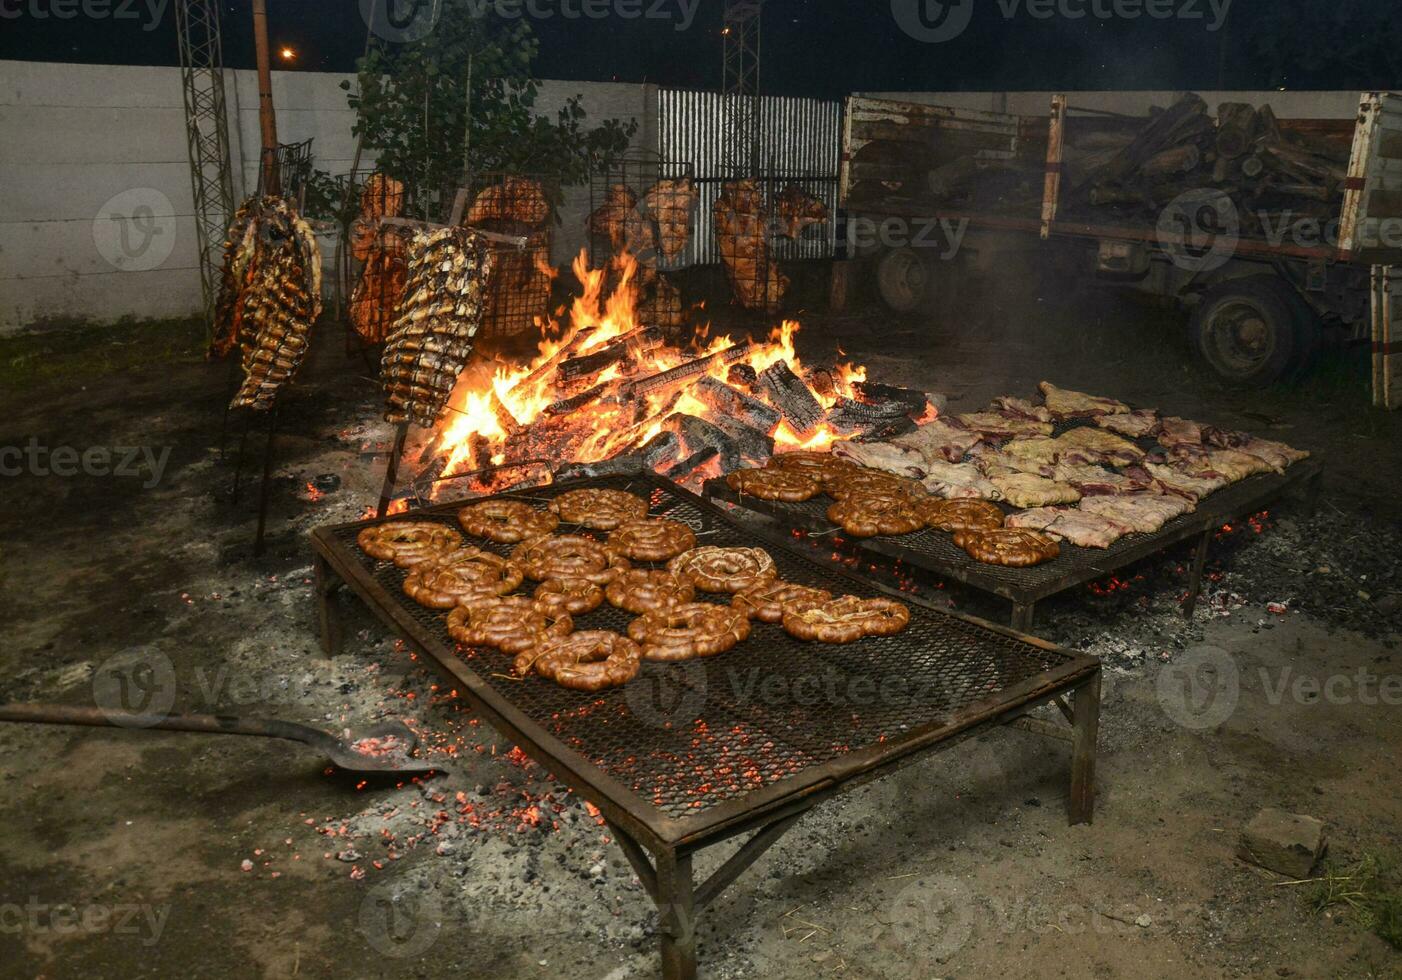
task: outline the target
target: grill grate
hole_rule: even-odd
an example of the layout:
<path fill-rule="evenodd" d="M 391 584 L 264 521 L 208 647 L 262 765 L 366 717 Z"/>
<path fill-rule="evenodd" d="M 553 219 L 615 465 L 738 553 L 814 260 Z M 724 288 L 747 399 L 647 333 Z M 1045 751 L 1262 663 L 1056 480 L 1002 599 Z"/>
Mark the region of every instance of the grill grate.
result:
<path fill-rule="evenodd" d="M 937 724 L 1011 686 L 1077 661 L 1073 653 L 1038 645 L 961 618 L 913 605 L 911 626 L 901 634 L 840 647 L 804 643 L 791 638 L 777 625 L 756 623 L 747 642 L 718 657 L 679 665 L 647 664 L 632 684 L 593 696 L 571 691 L 539 678 L 516 681 L 505 676 L 512 659 L 492 650 L 455 648 L 445 629 L 446 614 L 419 606 L 401 592 L 405 572 L 361 553 L 354 538 L 368 522 L 328 530 L 344 559 L 367 570 L 389 598 L 410 614 L 423 635 L 410 638 L 441 658 L 457 658 L 505 700 L 575 752 L 674 819 L 692 816 L 834 759 Z M 502 495 L 538 506 L 564 490 L 583 485 L 624 490 L 650 498 L 652 517 L 667 517 L 691 525 L 703 545 L 768 547 L 784 579 L 860 596 L 884 595 L 881 590 L 756 537 L 726 519 L 717 509 L 653 476 L 608 478 Z M 633 617 L 608 606 L 576 619 L 577 628 L 624 631 Z M 457 503 L 414 513 L 413 518 L 456 526 Z M 559 533 L 603 535 L 562 524 Z M 497 554 L 507 554 L 512 546 L 487 544 Z"/>
<path fill-rule="evenodd" d="M 951 575 L 968 584 L 1017 601 L 1042 598 L 1105 575 L 1184 540 L 1213 525 L 1260 509 L 1288 489 L 1320 474 L 1318 463 L 1306 461 L 1292 465 L 1284 474 L 1260 474 L 1223 488 L 1199 503 L 1196 511 L 1174 518 L 1153 534 L 1134 533 L 1121 537 L 1106 549 L 1082 548 L 1063 541 L 1057 559 L 1027 569 L 978 563 L 953 543 L 953 535 L 929 528 L 907 535 L 851 540 L 826 517 L 833 500 L 825 495 L 800 503 L 769 501 L 734 493 L 722 479 L 707 481 L 706 496 L 776 518 L 786 527 L 827 533 L 818 537 L 840 547 L 881 554 L 933 573 Z M 1063 420 L 1054 424 L 1054 437 L 1080 427 L 1095 427 L 1088 419 Z M 1147 452 L 1161 448 L 1153 437 L 1129 440 Z M 999 503 L 1004 512 L 1015 513 L 1019 508 Z"/>

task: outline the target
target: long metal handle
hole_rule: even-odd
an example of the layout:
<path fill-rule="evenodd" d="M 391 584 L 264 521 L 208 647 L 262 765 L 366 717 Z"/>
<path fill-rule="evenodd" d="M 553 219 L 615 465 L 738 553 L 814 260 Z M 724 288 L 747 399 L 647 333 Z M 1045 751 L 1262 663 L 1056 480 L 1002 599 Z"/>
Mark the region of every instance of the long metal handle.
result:
<path fill-rule="evenodd" d="M 300 724 L 273 719 L 258 719 L 194 714 L 152 715 L 130 712 L 111 711 L 96 707 L 84 707 L 38 704 L 0 704 L 0 721 L 133 729 L 140 728 L 289 739 L 312 745 L 331 738 L 327 734 Z"/>

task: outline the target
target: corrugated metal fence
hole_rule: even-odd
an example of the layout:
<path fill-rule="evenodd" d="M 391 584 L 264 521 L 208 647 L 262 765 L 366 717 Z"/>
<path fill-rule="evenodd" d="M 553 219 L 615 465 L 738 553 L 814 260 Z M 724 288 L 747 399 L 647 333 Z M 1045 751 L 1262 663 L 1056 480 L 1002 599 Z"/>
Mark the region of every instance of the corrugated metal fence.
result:
<path fill-rule="evenodd" d="M 771 198 L 792 183 L 827 204 L 831 215 L 836 218 L 842 104 L 803 98 L 761 97 L 759 109 L 760 178 Z M 732 98 L 716 93 L 660 89 L 658 93 L 658 153 L 662 160 L 692 163 L 701 196 L 687 264 L 710 264 L 720 261 L 713 228 L 712 209 L 724 181 L 736 177 L 726 166 L 726 147 L 735 127 L 726 102 Z M 835 222 L 831 222 L 810 228 L 798 241 L 776 237 L 772 244 L 774 257 L 781 260 L 828 258 L 835 252 Z"/>

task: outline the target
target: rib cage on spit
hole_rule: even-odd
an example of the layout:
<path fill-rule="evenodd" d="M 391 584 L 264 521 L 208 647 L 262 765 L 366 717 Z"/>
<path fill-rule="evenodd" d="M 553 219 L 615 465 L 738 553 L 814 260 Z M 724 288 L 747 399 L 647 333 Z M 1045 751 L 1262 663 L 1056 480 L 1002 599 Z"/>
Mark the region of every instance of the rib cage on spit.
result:
<path fill-rule="evenodd" d="M 314 231 L 285 199 L 269 198 L 263 200 L 244 238 L 254 237 L 254 260 L 247 287 L 236 304 L 237 332 L 245 378 L 231 405 L 263 411 L 271 408 L 279 390 L 294 377 L 307 351 L 311 329 L 321 310 L 321 258 Z"/>
<path fill-rule="evenodd" d="M 716 236 L 721 258 L 736 297 L 744 308 L 772 313 L 777 311 L 790 283 L 789 279 L 781 273 L 770 252 L 768 236 L 768 215 L 764 206 L 763 195 L 755 180 L 728 182 L 713 208 Z"/>
<path fill-rule="evenodd" d="M 241 205 L 235 214 L 228 229 L 223 251 L 220 288 L 216 303 L 212 341 L 209 353 L 211 357 L 222 358 L 228 355 L 238 341 L 239 333 L 238 315 L 242 308 L 240 300 L 249 283 L 257 245 L 256 237 L 250 231 L 258 209 L 271 205 L 272 198 L 250 198 Z"/>
<path fill-rule="evenodd" d="M 645 193 L 643 211 L 655 221 L 661 252 L 667 258 L 674 258 L 684 250 L 690 239 L 692 218 L 698 201 L 698 195 L 695 184 L 691 177 L 661 180 Z"/>
<path fill-rule="evenodd" d="M 627 185 L 617 184 L 608 188 L 602 205 L 589 216 L 586 226 L 591 235 L 607 238 L 613 259 L 611 285 L 618 286 L 616 271 L 620 266 L 619 258 L 626 254 L 637 261 L 632 278 L 639 289 L 638 312 L 650 325 L 662 327 L 679 327 L 685 319 L 680 291 L 657 267 L 660 258 L 674 258 L 684 251 L 690 240 L 692 220 L 698 197 L 694 181 L 689 177 L 660 180 L 644 194 L 640 206 L 638 197 Z"/>
<path fill-rule="evenodd" d="M 542 180 L 508 174 L 494 183 L 479 191 L 463 220 L 464 225 L 473 229 L 527 239 L 524 248 L 494 248 L 493 271 L 488 281 L 482 328 L 483 335 L 489 337 L 509 336 L 532 331 L 547 318 L 554 271 L 550 266 L 552 204 Z"/>
<path fill-rule="evenodd" d="M 469 229 L 452 227 L 415 235 L 410 248 L 408 279 L 401 305 L 382 359 L 382 378 L 390 407 L 385 418 L 392 423 L 412 422 L 426 428 L 434 425 L 442 415 L 466 361 L 483 318 L 485 286 L 491 273 L 492 257 L 483 238 Z"/>
<path fill-rule="evenodd" d="M 405 256 L 408 233 L 404 228 L 383 224 L 381 218 L 400 216 L 404 192 L 403 183 L 376 172 L 367 181 L 361 195 L 359 216 L 351 227 L 351 248 L 353 256 L 364 264 L 350 301 L 349 316 L 354 329 L 369 344 L 383 343 L 392 325 L 397 304 L 402 295 L 407 274 Z"/>

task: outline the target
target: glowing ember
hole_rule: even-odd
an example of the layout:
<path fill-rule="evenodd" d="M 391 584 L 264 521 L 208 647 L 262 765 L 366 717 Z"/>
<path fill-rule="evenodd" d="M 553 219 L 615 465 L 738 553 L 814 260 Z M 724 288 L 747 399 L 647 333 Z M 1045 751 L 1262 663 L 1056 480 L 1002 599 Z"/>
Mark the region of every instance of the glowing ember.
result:
<path fill-rule="evenodd" d="M 544 457 L 554 465 L 599 462 L 639 449 L 664 431 L 671 416 L 678 414 L 714 421 L 719 413 L 699 398 L 695 386 L 705 376 L 731 384 L 737 372 L 750 379 L 783 360 L 801 378 L 806 374 L 794 344 L 800 324 L 785 320 L 766 341 L 739 348 L 730 337 L 709 338 L 709 326 L 697 330 L 687 346 L 663 342 L 662 335 L 638 320 L 637 262 L 625 254 L 611 270 L 589 268 L 584 252 L 571 265 L 581 291 L 570 307 L 566 325 L 553 321 L 546 326 L 536 356 L 528 365 L 497 363 L 490 376 L 466 371 L 450 401 L 448 416 L 432 445 L 437 459 L 447 460 L 440 474 L 447 477 Z M 825 422 L 801 435 L 783 420 L 761 434 L 773 439 L 776 452 L 827 448 L 842 437 Z M 824 375 L 828 381 L 812 393 L 825 410 L 843 398 L 856 398 L 853 384 L 866 380 L 866 370 L 842 363 Z M 650 384 L 656 375 L 681 368 L 686 376 Z M 718 463 L 713 460 L 690 478 L 715 475 Z M 752 389 L 745 393 L 764 401 L 762 392 Z M 617 285 L 605 296 L 610 279 Z"/>

